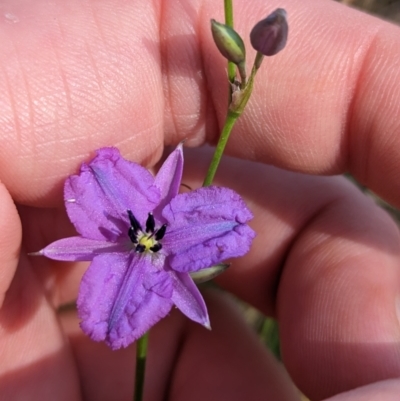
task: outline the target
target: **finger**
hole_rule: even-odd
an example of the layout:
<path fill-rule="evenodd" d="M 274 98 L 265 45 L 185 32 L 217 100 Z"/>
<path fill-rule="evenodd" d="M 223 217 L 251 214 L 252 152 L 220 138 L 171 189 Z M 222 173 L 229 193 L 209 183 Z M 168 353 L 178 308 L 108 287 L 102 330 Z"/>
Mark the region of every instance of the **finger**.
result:
<path fill-rule="evenodd" d="M 400 390 L 400 384 L 399 380 L 388 380 L 379 382 L 350 391 L 330 398 L 324 401 L 368 401 L 372 400 L 391 401 L 397 401 L 399 396 Z"/>
<path fill-rule="evenodd" d="M 190 322 L 178 312 L 174 312 L 150 331 L 149 352 L 146 367 L 145 398 L 152 401 L 162 400 L 166 397 L 174 401 L 185 400 L 218 400 L 225 399 L 234 400 L 270 398 L 279 401 L 299 400 L 298 394 L 287 375 L 279 364 L 267 351 L 252 331 L 244 322 L 236 306 L 222 294 L 207 291 L 206 299 L 212 321 L 213 329 L 209 331 L 198 325 Z M 77 326 L 76 317 L 71 313 L 63 318 L 75 352 L 82 382 L 82 390 L 85 399 L 107 400 L 116 398 L 127 399 L 132 398 L 134 371 L 135 345 L 121 351 L 112 351 L 103 344 L 94 343 L 84 336 Z"/>
<path fill-rule="evenodd" d="M 31 269 L 24 255 L 8 290 L 0 312 L 0 354 L 1 358 L 0 371 L 0 399 L 5 400 L 28 399 L 34 401 L 49 399 L 80 401 L 80 391 L 74 364 L 69 346 L 61 330 L 53 309 L 46 300 L 40 284 Z"/>
<path fill-rule="evenodd" d="M 72 359 L 53 312 L 45 298 L 40 284 L 31 270 L 25 253 L 20 259 L 21 235 L 21 224 L 17 210 L 5 186 L 0 183 L 0 361 L 0 400 L 20 399 L 41 400 L 49 398 L 61 400 L 78 400 L 78 389 L 74 374 Z M 32 235 L 35 236 L 36 232 L 32 230 Z"/>
<path fill-rule="evenodd" d="M 14 2 L 4 2 L 8 17 L 1 27 L 0 59 L 3 70 L 0 79 L 2 109 L 1 130 L 4 140 L 0 155 L 1 176 L 14 197 L 23 202 L 50 202 L 61 198 L 62 180 L 99 146 L 118 145 L 131 160 L 152 164 L 160 154 L 164 132 L 166 144 L 187 138 L 193 144 L 215 139 L 223 122 L 226 106 L 226 89 L 225 62 L 214 47 L 209 29 L 209 17 L 223 18 L 212 1 L 169 2 L 161 7 L 161 2 L 138 1 L 133 4 L 112 1 L 94 2 L 54 2 L 50 8 L 45 0 Z M 286 3 L 290 24 L 290 35 L 287 48 L 277 56 L 266 60 L 259 73 L 255 90 L 247 111 L 236 128 L 228 148 L 229 153 L 297 170 L 318 173 L 340 172 L 348 169 L 363 182 L 391 201 L 399 203 L 398 195 L 393 191 L 398 179 L 398 151 L 399 101 L 397 57 L 400 45 L 398 28 L 332 2 L 306 0 L 301 3 L 290 0 Z M 235 3 L 237 29 L 246 38 L 254 22 L 281 4 L 276 0 L 267 4 L 240 0 Z"/>
<path fill-rule="evenodd" d="M 289 372 L 301 390 L 314 399 L 319 399 L 372 382 L 398 376 L 400 372 L 400 361 L 397 350 L 400 331 L 399 319 L 400 273 L 400 238 L 398 228 L 388 215 L 341 177 L 326 178 L 308 176 L 227 158 L 220 168 L 217 183 L 235 189 L 244 196 L 255 217 L 251 224 L 257 233 L 250 254 L 233 262 L 232 267 L 218 280 L 221 284 L 268 314 L 275 314 L 279 318 L 283 357 Z M 205 160 L 192 151 L 187 157 L 185 182 L 194 188 L 204 175 Z"/>
<path fill-rule="evenodd" d="M 177 378 L 170 391 L 175 400 L 202 400 L 206 399 L 215 400 L 227 399 L 232 400 L 254 399 L 293 400 L 298 400 L 299 396 L 282 367 L 259 341 L 251 330 L 241 323 L 241 316 L 231 299 L 215 295 L 206 298 L 210 313 L 212 332 L 206 332 L 197 325 L 189 324 L 187 338 L 182 347 L 182 354 L 177 363 L 175 373 Z M 199 383 L 194 392 L 190 381 L 192 377 Z M 207 360 L 213 362 L 207 364 Z"/>
<path fill-rule="evenodd" d="M 62 184 L 66 176 L 75 171 L 82 161 L 92 156 L 95 149 L 105 145 L 119 146 L 133 160 L 149 162 L 159 155 L 163 144 L 163 105 L 160 56 L 159 51 L 159 11 L 154 2 L 138 1 L 134 4 L 109 0 L 100 2 L 74 0 L 68 3 L 57 1 L 50 4 L 44 0 L 32 2 L 25 0 L 17 2 L 9 0 L 2 3 L 5 16 L 0 28 L 0 63 L 2 67 L 0 75 L 0 103 L 3 111 L 1 120 L 2 146 L 0 153 L 0 165 L 1 177 L 9 187 L 14 199 L 32 204 L 37 198 L 61 199 Z"/>
<path fill-rule="evenodd" d="M 9 287 L 16 270 L 18 262 L 20 250 L 22 233 L 21 230 L 21 223 L 15 206 L 12 199 L 5 186 L 0 181 L 0 308 L 2 304 L 6 293 Z"/>
<path fill-rule="evenodd" d="M 400 124 L 399 71 L 400 31 L 398 27 L 342 6 L 336 2 L 308 0 L 304 2 L 290 1 L 286 3 L 289 21 L 289 38 L 287 47 L 278 55 L 265 60 L 256 79 L 255 88 L 247 109 L 236 127 L 228 145 L 228 152 L 241 158 L 257 160 L 288 169 L 316 174 L 331 174 L 349 171 L 363 183 L 390 201 L 400 205 L 400 196 L 392 189 L 399 183 L 399 138 L 397 134 Z M 211 42 L 208 27 L 205 23 L 200 29 L 205 63 L 206 77 L 219 127 L 223 125 L 226 109 L 226 95 L 223 84 L 225 80 L 225 62 Z M 236 26 L 246 39 L 256 20 L 282 5 L 279 1 L 265 3 L 256 1 L 249 7 L 247 1 L 235 2 L 235 11 L 238 17 Z M 215 16 L 215 7 L 204 6 L 202 15 Z M 178 30 L 178 23 L 170 9 L 169 26 Z M 171 71 L 174 64 L 171 56 L 168 60 Z M 248 57 L 250 65 L 253 55 L 250 49 Z M 172 28 L 169 33 L 172 38 L 175 32 Z M 176 70 L 181 65 L 176 61 Z"/>
<path fill-rule="evenodd" d="M 5 400 L 25 399 L 40 400 L 51 398 L 61 400 L 79 400 L 79 393 L 72 358 L 53 311 L 49 306 L 39 283 L 31 269 L 25 252 L 20 259 L 21 236 L 22 232 L 21 225 L 17 210 L 5 186 L 0 183 L 0 360 L 0 399 Z M 36 237 L 34 229 L 31 234 Z"/>

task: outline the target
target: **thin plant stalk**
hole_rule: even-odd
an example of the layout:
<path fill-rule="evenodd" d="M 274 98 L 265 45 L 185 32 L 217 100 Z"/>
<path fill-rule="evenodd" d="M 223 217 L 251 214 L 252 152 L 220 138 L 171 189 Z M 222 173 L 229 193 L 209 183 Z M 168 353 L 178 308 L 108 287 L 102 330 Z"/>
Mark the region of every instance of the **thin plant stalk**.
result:
<path fill-rule="evenodd" d="M 228 140 L 232 130 L 237 120 L 243 112 L 252 92 L 255 77 L 261 62 L 263 56 L 259 53 L 257 53 L 255 63 L 252 69 L 252 71 L 246 86 L 241 95 L 239 101 L 231 103 L 231 105 L 228 110 L 225 122 L 211 162 L 202 186 L 207 186 L 211 185 L 216 173 L 218 166 L 220 162 Z"/>
<path fill-rule="evenodd" d="M 143 397 L 144 384 L 145 376 L 145 370 L 147 354 L 148 342 L 148 333 L 146 333 L 141 337 L 140 337 L 136 344 L 136 364 L 135 379 L 134 396 L 133 401 L 142 401 Z"/>
<path fill-rule="evenodd" d="M 233 9 L 232 0 L 224 0 L 225 25 L 226 25 L 232 28 L 234 23 L 233 20 Z M 231 83 L 233 83 L 236 76 L 236 65 L 232 62 L 228 61 L 228 78 Z"/>
<path fill-rule="evenodd" d="M 228 111 L 224 126 L 220 137 L 207 173 L 204 181 L 202 186 L 207 186 L 211 185 L 213 180 L 219 164 L 227 142 L 233 127 L 238 117 L 238 116 Z M 233 7 L 232 0 L 224 0 L 225 25 L 233 28 L 234 23 L 233 18 Z M 228 61 L 228 76 L 229 82 L 233 83 L 236 77 L 236 65 L 232 62 Z M 232 92 L 231 85 L 229 85 L 229 104 L 232 99 Z"/>
<path fill-rule="evenodd" d="M 202 186 L 207 186 L 211 185 L 215 175 L 222 156 L 227 142 L 233 127 L 239 115 L 230 111 L 228 111 L 224 126 L 216 148 L 214 154 L 204 181 Z"/>

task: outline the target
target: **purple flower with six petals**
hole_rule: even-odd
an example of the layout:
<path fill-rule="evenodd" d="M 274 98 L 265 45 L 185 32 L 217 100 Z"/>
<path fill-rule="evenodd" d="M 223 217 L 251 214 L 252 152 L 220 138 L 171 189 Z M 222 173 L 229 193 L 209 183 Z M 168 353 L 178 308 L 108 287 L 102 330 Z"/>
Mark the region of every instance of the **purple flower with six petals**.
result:
<path fill-rule="evenodd" d="M 174 304 L 189 318 L 209 328 L 210 324 L 205 303 L 189 273 L 217 264 L 226 259 L 243 255 L 248 251 L 255 234 L 246 224 L 252 217 L 240 196 L 230 189 L 212 186 L 198 189 L 188 193 L 178 194 L 183 170 L 183 152 L 181 144 L 166 160 L 155 177 L 143 167 L 123 159 L 117 148 L 101 148 L 91 163 L 81 165 L 80 174 L 71 176 L 65 181 L 64 194 L 67 212 L 79 235 L 59 240 L 42 249 L 39 253 L 51 259 L 69 261 L 92 261 L 84 275 L 80 286 L 77 304 L 82 330 L 95 341 L 104 341 L 113 349 L 127 346 L 141 336 L 152 326 L 168 314 Z"/>

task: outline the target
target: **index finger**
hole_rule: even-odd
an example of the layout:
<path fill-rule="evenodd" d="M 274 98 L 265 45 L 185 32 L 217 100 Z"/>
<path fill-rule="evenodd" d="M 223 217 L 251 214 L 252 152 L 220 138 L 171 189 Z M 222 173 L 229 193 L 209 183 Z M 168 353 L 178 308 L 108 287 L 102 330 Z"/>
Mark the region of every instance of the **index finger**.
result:
<path fill-rule="evenodd" d="M 400 204 L 400 196 L 392 189 L 398 186 L 400 174 L 400 138 L 398 134 L 400 126 L 400 32 L 398 27 L 334 2 L 306 0 L 301 2 L 290 1 L 285 4 L 289 17 L 289 38 L 287 46 L 280 54 L 265 60 L 256 79 L 253 95 L 228 148 L 231 153 L 242 158 L 254 159 L 292 170 L 315 174 L 333 174 L 349 171 L 361 182 L 393 203 Z M 281 2 L 277 0 L 271 4 L 255 3 L 251 10 L 252 16 L 246 15 L 246 9 L 238 11 L 241 18 L 237 25 L 241 32 L 248 32 L 256 15 L 266 14 L 271 8 L 279 6 Z M 222 96 L 217 97 L 214 92 L 214 102 L 221 111 L 221 122 L 224 106 Z M 216 86 L 216 81 L 211 80 L 211 87 Z"/>

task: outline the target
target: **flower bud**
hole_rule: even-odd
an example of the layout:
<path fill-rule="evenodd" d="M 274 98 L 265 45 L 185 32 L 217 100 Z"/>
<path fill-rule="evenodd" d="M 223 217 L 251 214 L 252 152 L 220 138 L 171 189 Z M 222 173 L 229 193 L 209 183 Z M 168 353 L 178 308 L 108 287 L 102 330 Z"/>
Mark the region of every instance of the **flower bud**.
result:
<path fill-rule="evenodd" d="M 263 20 L 257 23 L 251 31 L 250 36 L 251 43 L 254 49 L 266 56 L 271 56 L 276 54 L 285 47 L 287 41 L 288 31 L 288 25 L 286 17 L 287 14 L 285 10 L 279 8 L 272 13 Z"/>
<path fill-rule="evenodd" d="M 245 59 L 245 47 L 243 41 L 239 35 L 235 30 L 228 26 L 220 23 L 212 19 L 211 22 L 211 29 L 214 41 L 221 54 L 230 61 L 236 64 L 243 63 Z"/>
<path fill-rule="evenodd" d="M 217 265 L 194 272 L 190 272 L 190 275 L 196 284 L 199 284 L 210 280 L 214 278 L 220 274 L 228 268 L 231 265 L 222 263 Z"/>

